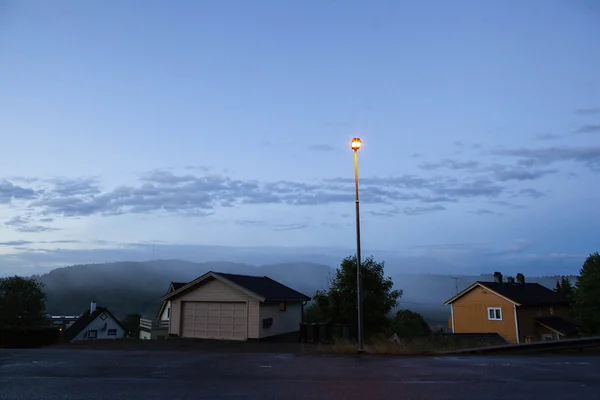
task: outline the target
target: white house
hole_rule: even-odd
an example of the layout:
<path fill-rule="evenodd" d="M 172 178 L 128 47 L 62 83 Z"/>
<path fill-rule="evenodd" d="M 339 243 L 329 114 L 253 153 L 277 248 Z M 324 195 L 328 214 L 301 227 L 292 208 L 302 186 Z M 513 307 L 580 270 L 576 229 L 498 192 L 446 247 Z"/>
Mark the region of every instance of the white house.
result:
<path fill-rule="evenodd" d="M 211 271 L 186 284 L 176 286 L 172 283 L 167 293 L 162 297 L 163 303 L 158 317 L 168 319 L 168 334 L 173 336 L 196 338 L 236 340 L 259 339 L 298 331 L 302 318 L 304 305 L 309 301 L 309 297 L 265 276 L 255 276 L 220 273 Z"/>
<path fill-rule="evenodd" d="M 108 309 L 101 307 L 97 307 L 96 302 L 91 302 L 90 309 L 81 315 L 82 316 L 64 331 L 64 336 L 67 341 L 91 340 L 102 339 L 113 339 L 122 338 L 127 335 L 127 331 Z"/>

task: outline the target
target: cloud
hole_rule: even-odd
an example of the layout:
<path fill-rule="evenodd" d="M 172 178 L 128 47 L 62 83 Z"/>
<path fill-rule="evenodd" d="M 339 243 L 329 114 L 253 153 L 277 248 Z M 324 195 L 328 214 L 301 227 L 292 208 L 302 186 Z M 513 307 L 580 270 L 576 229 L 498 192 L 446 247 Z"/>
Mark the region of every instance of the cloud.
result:
<path fill-rule="evenodd" d="M 441 161 L 436 163 L 423 163 L 419 165 L 419 168 L 426 170 L 436 170 L 442 168 L 453 170 L 471 170 L 479 168 L 481 165 L 481 163 L 476 161 L 465 161 L 463 162 L 449 159 L 445 159 Z"/>
<path fill-rule="evenodd" d="M 283 231 L 298 230 L 307 228 L 307 224 L 298 224 L 300 223 L 292 224 L 272 224 L 266 221 L 256 220 L 237 220 L 236 224 L 243 226 L 256 227 L 265 227 L 270 228 L 275 231 Z"/>
<path fill-rule="evenodd" d="M 574 132 L 578 134 L 585 133 L 600 133 L 600 124 L 588 124 L 580 127 Z"/>
<path fill-rule="evenodd" d="M 316 144 L 309 146 L 308 149 L 314 151 L 326 152 L 330 152 L 334 150 L 334 147 L 330 145 L 324 144 Z"/>
<path fill-rule="evenodd" d="M 434 206 L 412 207 L 406 207 L 403 209 L 403 213 L 407 215 L 412 216 L 423 215 L 423 214 L 446 210 L 446 208 L 442 206 L 438 205 L 432 205 Z"/>
<path fill-rule="evenodd" d="M 120 186 L 108 191 L 90 195 L 90 190 L 82 190 L 85 186 L 67 182 L 67 187 L 47 193 L 28 204 L 46 218 L 61 216 L 71 217 L 95 215 L 110 216 L 153 212 L 194 216 L 211 215 L 217 208 L 253 204 L 283 204 L 297 206 L 319 205 L 353 201 L 353 179 L 347 178 L 328 179 L 312 183 L 286 181 L 266 182 L 236 180 L 219 174 L 207 174 L 199 176 L 191 174 L 176 175 L 172 172 L 156 170 L 142 175 L 138 185 Z M 361 180 L 361 199 L 372 204 L 391 204 L 397 201 L 415 201 L 427 203 L 457 202 L 460 198 L 487 197 L 497 197 L 505 188 L 487 179 L 461 180 L 445 177 L 428 178 L 409 175 L 388 178 L 365 178 Z"/>
<path fill-rule="evenodd" d="M 113 216 L 132 214 L 175 215 L 197 217 L 212 215 L 220 209 L 248 205 L 263 205 L 274 204 L 294 206 L 310 206 L 352 202 L 354 180 L 350 177 L 324 179 L 310 182 L 241 180 L 212 172 L 209 168 L 187 166 L 181 174 L 167 169 L 149 171 L 141 175 L 136 183 L 102 190 L 99 179 L 92 177 L 37 179 L 23 180 L 31 183 L 32 187 L 19 186 L 6 180 L 0 181 L 0 201 L 20 197 L 39 222 L 47 223 L 58 217 Z M 544 148 L 496 149 L 488 151 L 488 155 L 508 157 L 513 164 L 491 163 L 475 160 L 459 160 L 449 159 L 419 164 L 422 174 L 409 174 L 385 177 L 367 177 L 360 180 L 360 197 L 364 202 L 387 207 L 369 213 L 374 216 L 388 217 L 401 213 L 410 215 L 443 210 L 447 204 L 459 202 L 466 199 L 482 199 L 489 202 L 506 200 L 516 196 L 538 198 L 543 195 L 533 188 L 515 189 L 514 182 L 534 181 L 559 171 L 550 165 L 561 161 L 572 161 L 592 167 L 600 167 L 600 147 L 548 147 Z M 24 231 L 41 231 L 54 229 L 29 222 L 11 226 Z M 403 202 L 414 205 L 404 209 L 398 204 Z M 476 148 L 480 146 L 458 143 L 462 147 Z M 321 151 L 329 146 L 316 145 Z"/>
<path fill-rule="evenodd" d="M 0 204 L 6 204 L 10 203 L 12 199 L 21 200 L 30 200 L 36 198 L 38 194 L 36 190 L 19 186 L 5 179 L 0 179 Z"/>
<path fill-rule="evenodd" d="M 16 216 L 5 222 L 5 225 L 10 227 L 19 232 L 32 233 L 38 232 L 53 231 L 59 230 L 60 229 L 39 225 L 31 224 L 30 217 L 26 217 Z"/>
<path fill-rule="evenodd" d="M 579 163 L 591 168 L 596 168 L 600 166 L 600 146 L 573 147 L 563 146 L 561 147 L 550 147 L 531 149 L 526 148 L 510 149 L 498 149 L 490 151 L 494 155 L 509 156 L 519 158 L 519 164 L 525 167 L 542 166 L 547 166 L 555 163 L 569 161 Z"/>
<path fill-rule="evenodd" d="M 579 115 L 595 115 L 600 114 L 600 107 L 594 107 L 590 108 L 584 108 L 576 110 L 575 113 Z"/>
<path fill-rule="evenodd" d="M 530 188 L 526 188 L 528 189 L 523 189 L 518 192 L 521 195 L 537 199 L 546 196 L 546 194 L 538 190 Z"/>
<path fill-rule="evenodd" d="M 561 135 L 554 134 L 550 133 L 543 133 L 545 134 L 541 134 L 534 136 L 534 139 L 540 141 L 546 141 L 553 140 L 561 138 Z"/>
<path fill-rule="evenodd" d="M 557 169 L 534 170 L 524 166 L 513 166 L 498 164 L 484 165 L 477 161 L 460 161 L 449 159 L 445 159 L 436 163 L 424 163 L 419 165 L 419 168 L 426 170 L 432 170 L 445 169 L 459 171 L 465 171 L 473 174 L 477 173 L 484 174 L 495 180 L 503 182 L 510 181 L 516 181 L 535 180 L 550 174 L 557 173 Z"/>
<path fill-rule="evenodd" d="M 394 207 L 394 208 L 375 211 L 368 211 L 367 213 L 372 216 L 386 218 L 394 217 L 400 213 L 400 211 L 398 208 Z"/>
<path fill-rule="evenodd" d="M 304 229 L 308 226 L 304 224 L 286 224 L 282 225 L 276 225 L 273 229 L 273 230 L 278 231 L 284 231 L 297 230 Z"/>
<path fill-rule="evenodd" d="M 0 246 L 11 246 L 9 247 L 16 246 L 23 246 L 33 244 L 34 242 L 23 240 L 16 240 L 14 241 L 8 241 L 0 242 Z"/>
<path fill-rule="evenodd" d="M 492 210 L 486 209 L 478 209 L 478 210 L 468 212 L 470 213 L 483 216 L 484 215 L 501 215 L 503 214 Z"/>

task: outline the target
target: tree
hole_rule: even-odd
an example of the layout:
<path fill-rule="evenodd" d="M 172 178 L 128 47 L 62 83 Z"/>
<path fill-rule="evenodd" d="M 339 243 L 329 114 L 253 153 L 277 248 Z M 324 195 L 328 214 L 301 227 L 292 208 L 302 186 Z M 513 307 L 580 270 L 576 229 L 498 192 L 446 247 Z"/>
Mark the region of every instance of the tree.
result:
<path fill-rule="evenodd" d="M 0 328 L 5 329 L 27 329 L 37 327 L 44 324 L 46 311 L 45 304 L 46 296 L 43 289 L 44 284 L 34 279 L 23 278 L 18 276 L 10 277 L 0 278 Z"/>
<path fill-rule="evenodd" d="M 130 336 L 134 337 L 139 338 L 140 327 L 140 323 L 141 315 L 139 314 L 127 314 L 125 318 L 120 322 L 123 326 L 128 332 Z"/>
<path fill-rule="evenodd" d="M 573 299 L 574 294 L 575 290 L 569 278 L 564 276 L 562 276 L 560 281 L 557 280 L 557 282 L 555 290 L 556 292 L 561 294 L 566 297 L 569 301 L 572 301 Z"/>
<path fill-rule="evenodd" d="M 391 279 L 384 276 L 384 263 L 376 262 L 371 256 L 361 262 L 363 297 L 363 320 L 365 336 L 383 332 L 389 325 L 388 313 L 398 304 L 398 300 L 402 295 L 402 290 L 393 290 L 393 283 Z M 357 260 L 356 256 L 350 256 L 343 259 L 340 266 L 331 280 L 329 289 L 316 292 L 314 299 L 314 303 L 320 310 L 324 319 L 332 323 L 356 324 L 357 318 Z"/>
<path fill-rule="evenodd" d="M 577 282 L 575 294 L 575 310 L 578 322 L 584 331 L 592 335 L 600 333 L 600 254 L 596 251 L 586 259 L 580 270 L 580 275 Z"/>
<path fill-rule="evenodd" d="M 404 309 L 405 310 L 398 310 L 395 315 L 390 321 L 390 324 L 392 331 L 402 338 L 407 338 L 425 334 L 431 333 L 431 329 L 424 319 L 422 315 L 413 311 Z"/>

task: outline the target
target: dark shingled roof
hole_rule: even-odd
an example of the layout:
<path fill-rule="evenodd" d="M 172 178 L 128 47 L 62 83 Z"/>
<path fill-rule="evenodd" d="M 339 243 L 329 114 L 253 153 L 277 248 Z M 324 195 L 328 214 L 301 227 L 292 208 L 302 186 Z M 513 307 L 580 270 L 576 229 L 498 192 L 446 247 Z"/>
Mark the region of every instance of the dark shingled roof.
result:
<path fill-rule="evenodd" d="M 112 314 L 109 310 L 103 307 L 96 307 L 96 310 L 91 314 L 89 308 L 83 313 L 79 319 L 74 322 L 71 326 L 64 331 L 63 336 L 66 341 L 70 341 L 74 338 L 83 330 L 94 320 L 103 313 L 110 315 L 127 333 L 127 331 L 121 324 Z"/>
<path fill-rule="evenodd" d="M 255 276 L 234 274 L 213 272 L 213 273 L 222 277 L 260 296 L 265 298 L 265 301 L 307 301 L 311 298 L 286 286 L 272 279 L 265 276 Z"/>
<path fill-rule="evenodd" d="M 171 282 L 171 283 L 173 286 L 173 290 L 175 291 L 188 284 L 184 282 Z"/>
<path fill-rule="evenodd" d="M 505 282 L 501 283 L 493 282 L 483 282 L 479 281 L 480 284 L 499 294 L 525 306 L 555 305 L 564 304 L 568 304 L 569 302 L 564 296 L 538 283 L 525 283 L 521 284 L 517 283 L 509 283 Z"/>
<path fill-rule="evenodd" d="M 556 316 L 549 316 L 547 317 L 539 317 L 535 318 L 535 321 L 540 324 L 558 332 L 563 335 L 568 336 L 576 335 L 580 332 L 577 326 L 571 322 Z"/>

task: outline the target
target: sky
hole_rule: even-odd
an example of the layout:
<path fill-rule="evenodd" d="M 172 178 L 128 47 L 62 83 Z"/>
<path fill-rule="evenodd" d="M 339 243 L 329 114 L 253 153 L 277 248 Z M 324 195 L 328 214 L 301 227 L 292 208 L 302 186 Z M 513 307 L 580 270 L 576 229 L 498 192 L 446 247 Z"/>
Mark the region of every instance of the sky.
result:
<path fill-rule="evenodd" d="M 355 252 L 354 179 L 351 139 L 357 136 L 363 140 L 359 158 L 362 251 L 387 261 L 390 267 L 412 272 L 485 273 L 494 267 L 534 274 L 576 273 L 588 254 L 600 250 L 600 5 L 592 0 L 470 1 L 217 1 L 85 1 L 25 2 L 8 0 L 0 4 L 0 275 L 28 275 L 68 264 L 162 257 L 204 260 L 254 259 L 247 254 L 263 254 L 266 260 L 291 258 L 329 261 Z"/>

